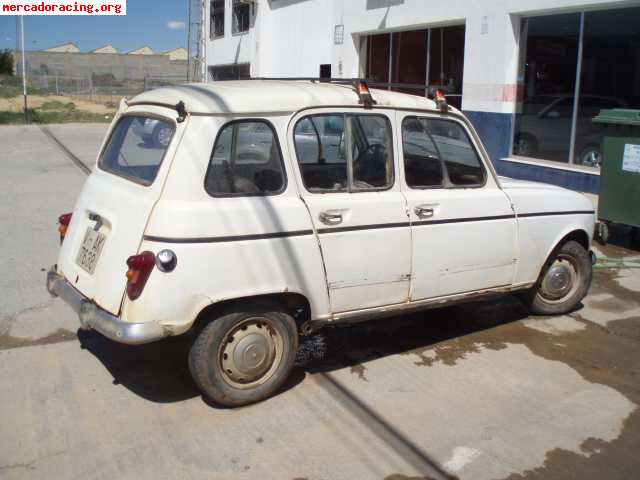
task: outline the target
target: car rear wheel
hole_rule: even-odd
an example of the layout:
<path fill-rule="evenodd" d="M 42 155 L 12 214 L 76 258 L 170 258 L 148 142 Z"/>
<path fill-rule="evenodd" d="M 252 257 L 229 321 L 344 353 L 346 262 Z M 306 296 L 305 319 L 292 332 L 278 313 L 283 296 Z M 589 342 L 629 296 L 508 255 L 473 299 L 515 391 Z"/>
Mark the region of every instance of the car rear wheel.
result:
<path fill-rule="evenodd" d="M 226 406 L 235 407 L 254 403 L 270 397 L 283 385 L 293 368 L 298 345 L 298 333 L 295 321 L 291 316 L 274 305 L 264 304 L 228 313 L 214 320 L 203 329 L 194 342 L 189 355 L 189 367 L 194 380 L 204 395 L 216 403 Z"/>
<path fill-rule="evenodd" d="M 591 283 L 592 273 L 592 266 L 589 254 L 583 246 L 574 241 L 568 241 L 555 251 L 545 266 L 535 287 L 521 297 L 528 304 L 533 314 L 546 315 L 559 315 L 573 311 L 580 303 L 587 293 Z"/>

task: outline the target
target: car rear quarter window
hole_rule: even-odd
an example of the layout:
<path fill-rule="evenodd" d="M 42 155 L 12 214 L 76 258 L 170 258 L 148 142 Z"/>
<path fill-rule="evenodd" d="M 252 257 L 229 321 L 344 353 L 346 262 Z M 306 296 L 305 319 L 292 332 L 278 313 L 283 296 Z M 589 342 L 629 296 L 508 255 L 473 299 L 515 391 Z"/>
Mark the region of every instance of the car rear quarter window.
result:
<path fill-rule="evenodd" d="M 98 164 L 101 169 L 144 185 L 151 185 L 156 177 L 174 133 L 175 127 L 172 122 L 145 116 L 136 116 L 128 115 L 121 118 L 115 126 L 107 144 L 100 157 Z"/>
<path fill-rule="evenodd" d="M 286 181 L 281 153 L 276 134 L 273 128 L 266 120 L 242 120 L 229 123 L 222 127 L 218 133 L 211 156 L 205 180 L 205 189 L 211 196 L 241 196 L 272 195 L 282 192 L 286 185 Z"/>

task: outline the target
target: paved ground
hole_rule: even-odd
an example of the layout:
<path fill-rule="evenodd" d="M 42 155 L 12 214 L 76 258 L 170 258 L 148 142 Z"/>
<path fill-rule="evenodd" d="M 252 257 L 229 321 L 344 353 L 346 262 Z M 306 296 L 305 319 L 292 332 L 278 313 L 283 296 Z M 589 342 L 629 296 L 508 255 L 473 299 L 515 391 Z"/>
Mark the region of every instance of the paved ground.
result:
<path fill-rule="evenodd" d="M 140 347 L 121 347 L 94 334 L 76 333 L 77 323 L 73 313 L 44 291 L 44 269 L 55 261 L 57 246 L 56 217 L 71 209 L 85 176 L 38 127 L 0 127 L 0 142 L 3 146 L 0 213 L 1 250 L 0 309 L 0 478 L 55 478 L 360 479 L 401 480 L 454 477 L 465 479 L 631 479 L 640 469 L 640 267 L 640 253 L 610 246 L 600 254 L 609 257 L 596 269 L 594 287 L 583 308 L 570 316 L 532 319 L 512 297 L 332 331 L 305 344 L 306 359 L 282 394 L 262 404 L 236 410 L 219 409 L 204 402 L 191 382 L 186 365 L 187 341 L 177 339 Z M 51 131 L 83 162 L 91 165 L 106 126 L 51 126 Z"/>

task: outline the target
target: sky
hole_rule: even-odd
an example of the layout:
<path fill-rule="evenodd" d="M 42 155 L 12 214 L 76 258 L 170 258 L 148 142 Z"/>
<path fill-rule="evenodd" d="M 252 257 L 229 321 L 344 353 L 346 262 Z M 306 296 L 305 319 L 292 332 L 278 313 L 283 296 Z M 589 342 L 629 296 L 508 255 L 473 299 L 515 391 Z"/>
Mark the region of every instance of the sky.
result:
<path fill-rule="evenodd" d="M 148 45 L 157 53 L 179 47 L 187 47 L 188 0 L 127 0 L 127 16 L 25 16 L 25 42 L 27 50 L 41 50 L 72 41 L 84 52 L 92 50 L 107 44 L 112 44 L 120 52 L 125 52 Z M 0 49 L 16 49 L 16 16 L 0 16 Z"/>

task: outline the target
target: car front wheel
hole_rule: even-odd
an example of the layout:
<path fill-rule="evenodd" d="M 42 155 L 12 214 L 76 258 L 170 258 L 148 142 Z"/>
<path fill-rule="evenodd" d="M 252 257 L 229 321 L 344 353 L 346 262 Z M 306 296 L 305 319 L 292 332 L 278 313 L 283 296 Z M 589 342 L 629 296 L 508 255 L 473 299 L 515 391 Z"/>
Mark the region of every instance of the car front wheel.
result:
<path fill-rule="evenodd" d="M 216 403 L 231 407 L 237 407 L 261 401 L 276 393 L 288 377 L 293 367 L 298 346 L 298 333 L 295 321 L 290 315 L 274 305 L 265 304 L 230 312 L 215 319 L 204 328 L 195 340 L 189 355 L 189 367 L 194 380 L 204 395 Z"/>
<path fill-rule="evenodd" d="M 573 311 L 580 303 L 587 293 L 591 283 L 592 273 L 592 266 L 589 254 L 585 248 L 576 241 L 568 241 L 556 250 L 545 266 L 535 287 L 521 296 L 531 309 L 532 313 L 540 315 L 559 315 Z"/>

